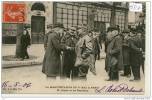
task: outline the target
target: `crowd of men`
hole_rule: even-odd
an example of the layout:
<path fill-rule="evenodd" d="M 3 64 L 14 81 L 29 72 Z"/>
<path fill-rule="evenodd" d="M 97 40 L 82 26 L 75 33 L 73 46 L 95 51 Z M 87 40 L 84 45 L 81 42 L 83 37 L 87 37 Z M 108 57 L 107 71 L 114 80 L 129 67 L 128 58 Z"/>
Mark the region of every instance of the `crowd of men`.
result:
<path fill-rule="evenodd" d="M 44 43 L 45 53 L 43 63 L 42 72 L 49 78 L 56 79 L 57 75 L 64 79 L 68 78 L 72 80 L 86 80 L 87 78 L 88 71 L 92 72 L 93 76 L 94 75 L 98 74 L 96 73 L 95 62 L 100 59 L 100 51 L 102 48 L 102 43 L 106 44 L 105 45 L 106 58 L 105 59 L 105 69 L 109 76 L 109 78 L 107 81 L 119 80 L 119 71 L 123 70 L 124 74 L 120 76 L 125 76 L 130 77 L 131 75 L 131 71 L 132 71 L 134 78 L 132 81 L 136 80 L 140 80 L 140 66 L 142 65 L 143 71 L 144 69 L 144 45 L 145 41 L 144 38 L 143 31 L 135 30 L 136 29 L 124 30 L 122 33 L 118 27 L 109 27 L 107 31 L 106 36 L 104 36 L 93 30 L 89 30 L 86 26 L 87 25 L 83 25 L 79 27 L 70 27 L 67 29 L 64 28 L 62 24 L 57 23 L 54 26 L 45 36 Z"/>
<path fill-rule="evenodd" d="M 108 73 L 109 74 L 109 78 L 108 81 L 119 80 L 119 71 L 123 70 L 124 73 L 120 75 L 123 76 L 130 77 L 132 72 L 134 79 L 130 79 L 130 81 L 138 81 L 141 79 L 140 75 L 140 71 L 141 65 L 144 73 L 144 63 L 145 41 L 144 30 L 142 29 L 135 29 L 125 30 L 121 33 L 122 32 L 119 32 L 118 28 L 114 27 L 110 27 L 107 32 L 105 47 L 106 45 L 106 54 L 105 65 L 105 69 Z"/>

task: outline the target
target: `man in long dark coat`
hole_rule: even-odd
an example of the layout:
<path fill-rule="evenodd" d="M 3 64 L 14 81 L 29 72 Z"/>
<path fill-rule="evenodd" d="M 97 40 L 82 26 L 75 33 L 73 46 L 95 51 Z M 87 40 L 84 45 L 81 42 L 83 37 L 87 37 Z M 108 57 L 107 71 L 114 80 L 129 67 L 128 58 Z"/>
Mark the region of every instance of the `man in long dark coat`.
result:
<path fill-rule="evenodd" d="M 52 27 L 48 27 L 48 31 L 44 36 L 44 49 L 46 50 L 48 43 L 48 38 L 49 34 L 51 34 L 52 33 L 51 28 Z"/>
<path fill-rule="evenodd" d="M 130 37 L 132 38 L 129 39 L 131 51 L 130 54 L 130 59 L 131 67 L 134 78 L 134 79 L 129 80 L 132 81 L 140 80 L 140 70 L 141 60 L 142 46 L 141 41 L 136 34 L 134 30 L 133 32 L 130 32 Z"/>
<path fill-rule="evenodd" d="M 127 30 L 124 30 L 123 33 L 124 36 L 123 41 L 122 53 L 123 55 L 123 64 L 124 68 L 123 69 L 124 73 L 122 74 L 121 75 L 121 76 L 125 76 L 130 77 L 131 76 L 131 72 L 130 61 L 130 49 L 129 40 L 130 36 L 129 38 L 129 32 L 131 31 Z"/>
<path fill-rule="evenodd" d="M 122 48 L 121 43 L 122 41 L 120 35 L 119 36 L 117 28 L 113 27 L 111 27 L 108 29 L 107 40 L 108 40 L 107 43 L 106 57 L 105 64 L 105 70 L 108 72 L 109 78 L 107 81 L 110 81 L 117 80 L 115 81 L 119 80 L 119 73 L 118 73 L 121 67 L 122 67 L 121 63 L 122 65 L 122 57 L 121 59 L 122 54 L 120 53 L 122 53 L 121 48 Z"/>
<path fill-rule="evenodd" d="M 60 57 L 61 51 L 62 50 L 68 49 L 68 47 L 64 45 L 61 44 L 61 36 L 62 38 L 61 34 L 63 33 L 63 28 L 62 24 L 56 24 L 54 28 L 52 33 L 50 35 L 49 33 L 48 40 L 48 46 L 47 46 L 43 62 L 43 66 L 42 71 L 45 75 L 46 74 L 47 77 L 50 77 L 54 79 L 55 78 L 58 76 L 60 76 L 61 65 L 61 61 Z"/>
<path fill-rule="evenodd" d="M 139 29 L 137 35 L 141 42 L 142 48 L 143 52 L 142 50 L 141 60 L 141 64 L 143 73 L 144 73 L 144 64 L 145 56 L 144 58 L 145 54 L 145 35 L 143 31 L 144 30 Z"/>
<path fill-rule="evenodd" d="M 72 70 L 74 66 L 76 59 L 76 53 L 74 49 L 78 40 L 76 32 L 76 28 L 74 27 L 70 27 L 69 30 L 62 39 L 62 41 L 61 42 L 66 45 L 70 47 L 73 47 L 73 50 L 64 50 L 63 53 L 63 74 L 64 78 L 71 78 L 72 72 Z"/>

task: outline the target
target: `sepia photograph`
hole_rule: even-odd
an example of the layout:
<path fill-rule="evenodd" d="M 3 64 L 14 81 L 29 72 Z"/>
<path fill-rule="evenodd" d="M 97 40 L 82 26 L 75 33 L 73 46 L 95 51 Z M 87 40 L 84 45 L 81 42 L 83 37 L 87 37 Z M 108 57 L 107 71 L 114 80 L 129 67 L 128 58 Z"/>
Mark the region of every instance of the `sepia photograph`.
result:
<path fill-rule="evenodd" d="M 147 9 L 150 5 L 146 2 L 130 2 L 124 1 L 120 2 L 100 1 L 102 2 L 81 1 L 77 2 L 71 1 L 2 1 L 2 23 L 2 44 L 1 49 L 2 51 L 1 56 L 2 60 L 1 75 L 1 85 L 2 95 L 21 94 L 44 94 L 51 95 L 55 94 L 70 95 L 86 95 L 109 96 L 117 96 L 115 95 L 124 96 L 145 96 L 150 94 L 150 81 L 148 77 L 150 77 L 150 66 L 148 62 L 148 55 L 147 46 L 149 42 L 149 34 L 148 25 L 150 10 L 147 14 Z"/>

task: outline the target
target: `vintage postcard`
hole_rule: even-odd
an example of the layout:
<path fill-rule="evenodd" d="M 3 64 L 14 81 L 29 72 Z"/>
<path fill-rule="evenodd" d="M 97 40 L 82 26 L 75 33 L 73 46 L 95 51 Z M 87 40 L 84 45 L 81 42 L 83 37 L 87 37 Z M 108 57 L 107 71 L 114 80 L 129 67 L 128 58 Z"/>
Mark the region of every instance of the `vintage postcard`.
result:
<path fill-rule="evenodd" d="M 150 42 L 150 2 L 131 2 L 123 1 L 119 2 L 101 1 L 96 2 L 86 1 L 75 2 L 77 1 L 1 1 L 2 8 L 2 23 L 2 55 L 1 84 L 2 96 L 9 96 L 21 94 L 25 95 L 29 94 L 33 95 L 35 94 L 52 96 L 53 95 L 72 95 L 77 96 L 81 95 L 86 96 L 104 96 L 110 97 L 119 96 L 123 97 L 130 96 L 150 96 Z"/>

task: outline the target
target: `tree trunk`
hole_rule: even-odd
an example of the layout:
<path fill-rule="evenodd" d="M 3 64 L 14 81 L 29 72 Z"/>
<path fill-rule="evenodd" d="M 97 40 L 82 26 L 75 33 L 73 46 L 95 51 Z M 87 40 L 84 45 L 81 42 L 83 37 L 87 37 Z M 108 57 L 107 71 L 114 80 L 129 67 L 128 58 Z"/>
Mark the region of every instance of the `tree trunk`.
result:
<path fill-rule="evenodd" d="M 15 57 L 20 58 L 21 58 L 21 36 L 23 32 L 23 24 L 19 24 L 17 25 L 17 29 L 16 42 L 16 52 Z"/>

